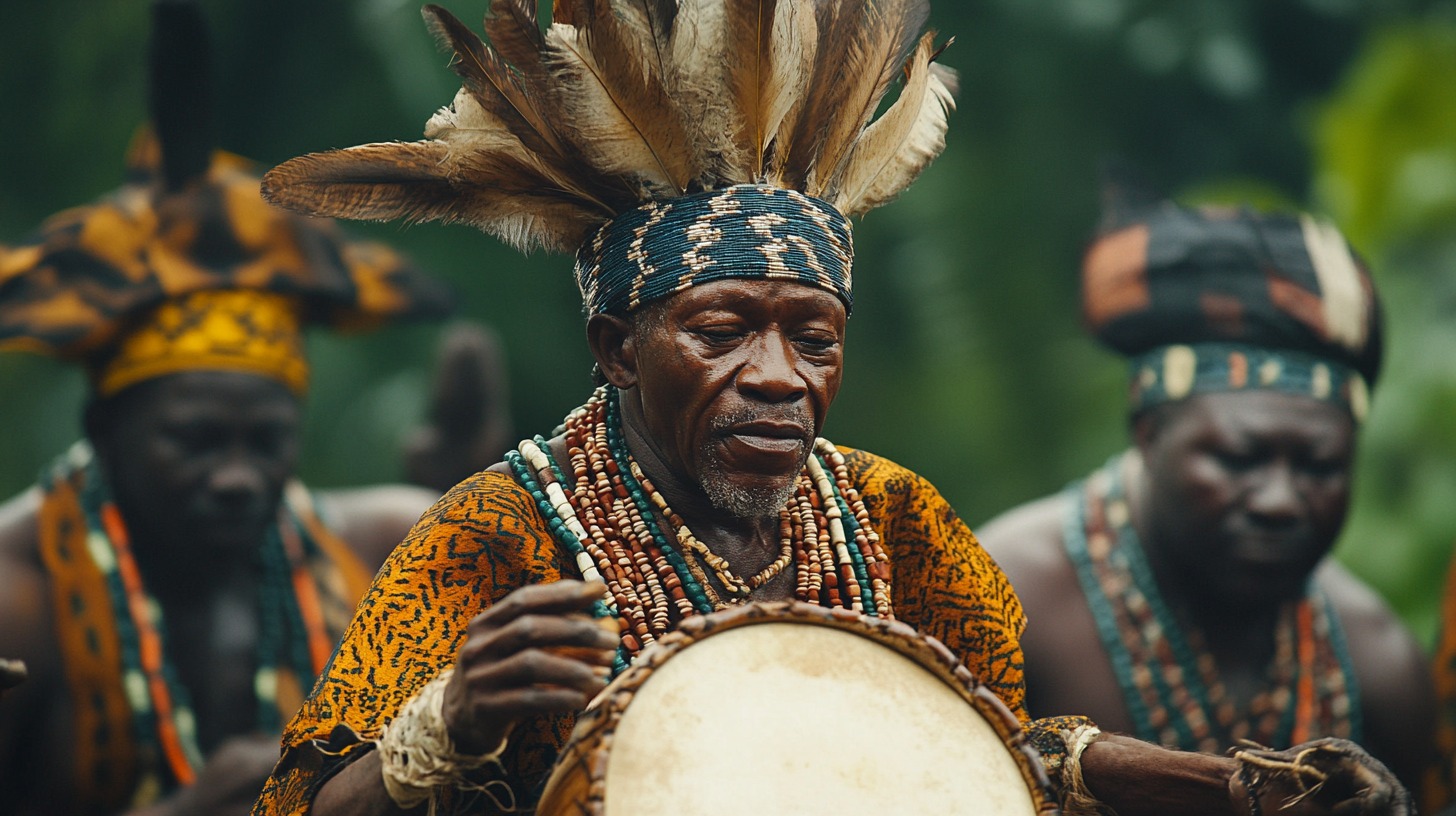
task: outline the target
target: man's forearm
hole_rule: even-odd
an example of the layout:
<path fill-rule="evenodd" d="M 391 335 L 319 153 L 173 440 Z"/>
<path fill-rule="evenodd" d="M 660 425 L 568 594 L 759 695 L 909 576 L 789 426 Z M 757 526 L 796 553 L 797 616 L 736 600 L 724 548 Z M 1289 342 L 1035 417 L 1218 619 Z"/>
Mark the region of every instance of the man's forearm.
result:
<path fill-rule="evenodd" d="M 1238 767 L 1234 759 L 1203 754 L 1170 751 L 1127 737 L 1105 734 L 1084 751 L 1081 758 L 1083 777 L 1088 788 L 1098 800 L 1112 808 L 1121 816 L 1164 816 L 1172 812 L 1182 816 L 1227 816 L 1236 813 L 1230 800 L 1229 779 Z"/>
<path fill-rule="evenodd" d="M 422 808 L 406 811 L 399 808 L 385 789 L 381 768 L 381 761 L 378 751 L 372 750 L 358 760 L 350 763 L 327 781 L 316 795 L 311 811 L 316 816 L 395 816 L 399 814 L 419 812 Z"/>

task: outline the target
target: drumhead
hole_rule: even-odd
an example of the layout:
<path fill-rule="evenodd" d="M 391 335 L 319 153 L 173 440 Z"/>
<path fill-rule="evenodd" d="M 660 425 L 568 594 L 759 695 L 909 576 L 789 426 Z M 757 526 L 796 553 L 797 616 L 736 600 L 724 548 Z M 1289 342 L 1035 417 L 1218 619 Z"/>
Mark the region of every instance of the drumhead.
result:
<path fill-rule="evenodd" d="M 976 814 L 980 816 L 1030 816 L 1038 811 L 1021 768 L 996 729 L 962 694 L 915 660 L 850 630 L 793 622 L 720 630 L 661 662 L 637 691 L 617 724 L 605 770 L 605 816 L 819 814 L 882 816 L 886 814 Z"/>

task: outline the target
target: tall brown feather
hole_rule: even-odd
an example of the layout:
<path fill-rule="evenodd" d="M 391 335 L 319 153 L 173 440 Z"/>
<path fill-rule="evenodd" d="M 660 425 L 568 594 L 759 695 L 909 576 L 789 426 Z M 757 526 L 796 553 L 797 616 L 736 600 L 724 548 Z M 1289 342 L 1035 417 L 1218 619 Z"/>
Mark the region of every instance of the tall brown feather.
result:
<path fill-rule="evenodd" d="M 428 27 L 437 40 L 456 55 L 451 66 L 485 109 L 498 116 L 527 148 L 542 153 L 557 155 L 564 153 L 562 142 L 548 118 L 538 108 L 550 105 L 549 98 L 532 98 L 532 93 L 497 53 L 451 13 L 439 6 L 431 4 L 424 7 L 423 14 Z"/>
<path fill-rule="evenodd" d="M 493 0 L 484 21 L 484 30 L 490 44 L 505 61 L 519 71 L 524 85 L 535 93 L 545 93 L 549 78 L 542 59 L 545 45 L 537 14 L 535 0 Z"/>
<path fill-rule="evenodd" d="M 740 114 L 735 135 L 738 148 L 746 157 L 748 179 L 757 182 L 768 177 L 767 160 L 770 144 L 803 92 L 802 78 L 815 51 L 805 42 L 803 27 L 807 24 L 812 27 L 813 15 L 811 6 L 790 0 L 729 0 L 727 27 L 730 37 L 726 51 L 727 81 Z"/>
<path fill-rule="evenodd" d="M 825 197 L 832 195 L 831 180 L 837 176 L 853 145 L 874 115 L 886 91 L 906 59 L 928 11 L 927 0 L 887 0 L 879 3 L 864 3 L 861 7 L 865 20 L 840 34 L 846 40 L 844 65 L 838 73 L 840 86 L 845 90 L 837 103 L 843 106 L 830 120 L 815 160 L 816 170 L 805 190 L 807 194 Z"/>
<path fill-rule="evenodd" d="M 379 143 L 297 157 L 270 170 L 263 177 L 261 190 L 263 198 L 273 204 L 315 215 L 373 220 L 405 219 L 413 222 L 449 218 L 461 204 L 442 167 L 449 148 L 440 142 L 413 143 Z"/>
<path fill-rule="evenodd" d="M 670 66 L 670 38 L 677 11 L 677 0 L 625 0 L 614 5 L 614 9 L 618 14 L 623 26 L 636 29 L 639 36 L 652 43 L 652 66 L 663 78 L 664 84 L 670 86 L 672 79 L 666 73 Z"/>
<path fill-rule="evenodd" d="M 548 63 L 557 81 L 558 100 L 574 114 L 567 123 L 580 150 L 592 165 L 607 173 L 633 176 L 661 195 L 680 195 L 696 173 L 685 129 L 657 73 L 651 69 L 649 59 L 655 48 L 620 26 L 609 4 L 600 1 L 591 11 L 593 15 L 587 25 L 577 28 L 554 23 L 546 35 Z"/>
<path fill-rule="evenodd" d="M 734 98 L 726 83 L 727 6 L 723 0 L 679 0 L 669 39 L 669 73 L 675 104 L 683 120 L 691 124 L 692 150 L 704 167 L 703 186 L 710 188 L 747 180 L 746 159 L 734 137 L 737 127 L 737 112 L 731 104 L 724 103 Z"/>
<path fill-rule="evenodd" d="M 907 187 L 944 147 L 948 113 L 955 106 L 952 87 L 955 83 L 954 73 L 931 62 L 934 55 L 934 32 L 927 32 L 905 66 L 906 79 L 898 99 L 862 133 L 840 173 L 831 183 L 837 193 L 831 202 L 847 216 L 858 215 L 891 200 Z"/>
<path fill-rule="evenodd" d="M 582 159 L 583 149 L 563 123 L 569 118 L 560 105 L 547 69 L 545 52 L 527 54 L 524 49 L 545 47 L 545 39 L 535 27 L 534 16 L 517 2 L 496 0 L 505 14 L 515 19 L 510 27 L 518 29 L 506 38 L 513 49 L 522 50 L 522 63 L 530 65 L 529 70 L 517 72 L 493 49 L 447 11 L 437 6 L 426 6 L 426 23 L 444 45 L 457 55 L 452 65 L 483 110 L 498 118 L 545 167 L 553 168 L 559 184 L 593 203 L 615 212 L 636 206 L 636 189 L 619 179 L 610 178 Z"/>

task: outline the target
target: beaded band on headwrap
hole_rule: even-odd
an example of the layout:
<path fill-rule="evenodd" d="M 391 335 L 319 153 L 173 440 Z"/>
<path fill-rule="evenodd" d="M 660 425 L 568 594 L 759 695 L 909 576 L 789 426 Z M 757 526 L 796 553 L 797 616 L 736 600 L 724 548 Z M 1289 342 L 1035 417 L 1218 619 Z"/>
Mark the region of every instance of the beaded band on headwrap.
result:
<path fill-rule="evenodd" d="M 138 382 L 178 372 L 203 369 L 240 371 L 279 380 L 300 397 L 307 391 L 309 367 L 304 353 L 299 300 L 295 297 L 248 289 L 199 291 L 163 302 L 114 343 L 114 352 L 91 369 L 93 386 L 98 396 L 110 396 Z"/>
<path fill-rule="evenodd" d="M 851 276 L 853 252 L 850 222 L 830 204 L 793 190 L 755 185 L 738 186 L 651 203 L 623 214 L 602 226 L 577 252 L 576 274 L 587 314 L 629 312 L 643 304 L 710 281 L 735 278 L 791 281 L 820 288 L 841 298 L 847 311 L 852 307 Z"/>
<path fill-rule="evenodd" d="M 1368 414 L 1369 394 L 1364 377 L 1352 368 L 1323 357 L 1289 350 L 1278 350 L 1237 343 L 1204 343 L 1165 346 L 1131 358 L 1131 407 L 1135 414 L 1145 409 L 1200 393 L 1252 390 L 1269 390 L 1306 396 L 1338 405 L 1348 410 L 1358 423 Z"/>

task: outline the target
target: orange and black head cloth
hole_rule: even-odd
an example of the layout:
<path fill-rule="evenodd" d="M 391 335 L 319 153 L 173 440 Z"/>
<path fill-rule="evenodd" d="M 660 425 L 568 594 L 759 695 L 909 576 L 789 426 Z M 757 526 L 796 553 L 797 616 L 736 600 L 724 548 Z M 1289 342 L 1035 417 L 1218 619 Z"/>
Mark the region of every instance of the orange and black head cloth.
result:
<path fill-rule="evenodd" d="M 0 253 L 0 349 L 43 353 L 86 365 L 99 392 L 110 393 L 149 377 L 192 368 L 233 368 L 274 376 L 301 392 L 307 377 L 299 331 L 313 322 L 346 329 L 370 328 L 396 319 L 442 316 L 452 302 L 448 290 L 384 245 L 347 241 L 332 221 L 302 217 L 265 204 L 250 162 L 214 148 L 206 27 L 194 2 L 160 0 L 154 4 L 149 97 L 153 125 L 139 133 L 128 156 L 127 183 L 94 202 L 53 215 L 31 237 Z"/>

